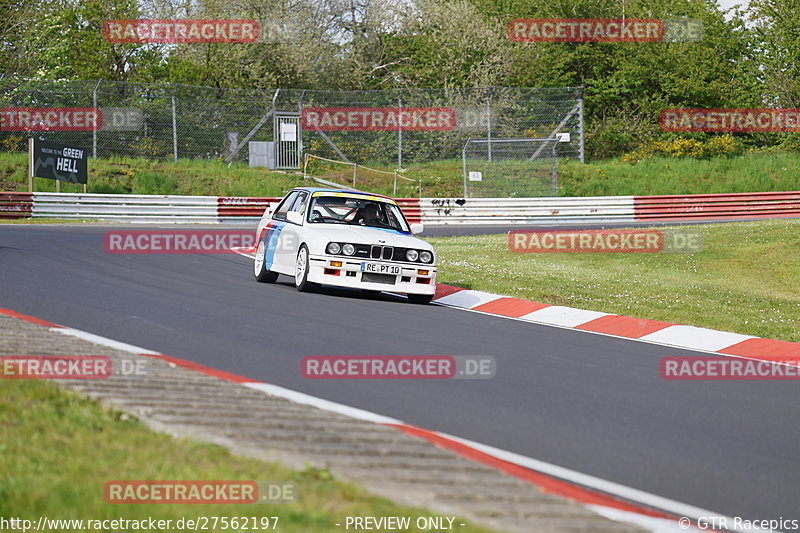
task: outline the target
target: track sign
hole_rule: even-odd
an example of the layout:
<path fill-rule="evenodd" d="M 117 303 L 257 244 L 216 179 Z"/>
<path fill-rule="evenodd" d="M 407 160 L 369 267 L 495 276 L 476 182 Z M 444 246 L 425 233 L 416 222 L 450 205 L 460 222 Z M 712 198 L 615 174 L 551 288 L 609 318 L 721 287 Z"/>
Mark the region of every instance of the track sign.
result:
<path fill-rule="evenodd" d="M 88 157 L 88 152 L 87 148 L 66 145 L 33 139 L 30 148 L 30 176 L 76 183 L 86 184 L 88 177 L 87 163 Z"/>
<path fill-rule="evenodd" d="M 478 171 L 469 171 L 468 176 L 469 181 L 482 181 L 482 172 Z"/>

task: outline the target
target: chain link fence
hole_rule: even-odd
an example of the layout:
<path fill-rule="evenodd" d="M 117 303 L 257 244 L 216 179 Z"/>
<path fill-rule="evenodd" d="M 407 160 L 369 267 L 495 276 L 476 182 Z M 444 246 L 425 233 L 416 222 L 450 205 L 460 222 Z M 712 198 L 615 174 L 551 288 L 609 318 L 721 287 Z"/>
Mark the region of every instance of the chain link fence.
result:
<path fill-rule="evenodd" d="M 464 198 L 493 198 L 516 197 L 557 196 L 557 153 L 559 137 L 539 139 L 534 138 L 514 139 L 468 139 L 462 150 L 462 168 L 464 176 Z"/>
<path fill-rule="evenodd" d="M 571 142 L 559 143 L 556 156 L 583 160 L 583 111 L 582 88 L 525 88 L 403 89 L 375 91 L 318 91 L 291 89 L 258 90 L 99 81 L 65 81 L 31 80 L 2 76 L 0 80 L 0 150 L 22 150 L 31 131 L 14 124 L 13 109 L 76 108 L 100 108 L 103 125 L 78 131 L 37 131 L 33 134 L 45 140 L 86 147 L 94 157 L 127 156 L 153 158 L 196 158 L 249 161 L 249 140 L 273 143 L 277 159 L 276 168 L 301 170 L 305 153 L 384 170 L 404 169 L 410 165 L 446 161 L 458 168 L 466 139 L 550 138 L 559 133 L 570 133 Z"/>

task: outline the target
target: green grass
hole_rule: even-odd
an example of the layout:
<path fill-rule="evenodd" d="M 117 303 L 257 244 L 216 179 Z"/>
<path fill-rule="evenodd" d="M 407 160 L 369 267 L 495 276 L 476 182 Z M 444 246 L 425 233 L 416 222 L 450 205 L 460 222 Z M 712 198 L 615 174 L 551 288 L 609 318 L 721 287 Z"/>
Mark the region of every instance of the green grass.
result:
<path fill-rule="evenodd" d="M 559 162 L 559 196 L 649 195 L 790 191 L 800 190 L 800 154 L 792 152 L 777 153 L 748 153 L 737 157 L 702 160 L 687 158 L 671 158 L 659 157 L 636 163 L 628 163 L 615 159 L 586 164 L 575 161 Z"/>
<path fill-rule="evenodd" d="M 618 158 L 583 164 L 576 160 L 558 160 L 558 196 L 598 196 L 687 194 L 786 191 L 800 190 L 800 153 L 790 152 L 773 153 L 749 153 L 729 158 L 719 157 L 706 160 L 658 157 L 636 163 L 627 163 Z M 443 160 L 426 163 L 408 165 L 406 176 L 422 179 L 423 197 L 463 197 L 463 180 L 461 160 Z"/>
<path fill-rule="evenodd" d="M 335 481 L 327 470 L 293 471 L 278 465 L 232 455 L 222 447 L 175 439 L 148 430 L 139 422 L 117 411 L 102 408 L 98 403 L 41 381 L 6 380 L 0 388 L 0 498 L 0 516 L 37 520 L 39 516 L 61 519 L 143 519 L 150 516 L 159 519 L 205 516 L 279 516 L 278 531 L 327 532 L 340 530 L 334 525 L 348 516 L 411 516 L 412 520 L 432 513 L 419 509 L 405 508 L 366 493 L 357 487 Z M 277 505 L 184 505 L 110 504 L 104 500 L 103 489 L 107 480 L 245 480 L 296 483 L 299 498 L 295 502 Z M 489 532 L 469 524 L 460 530 L 467 532 Z"/>
<path fill-rule="evenodd" d="M 613 159 L 583 164 L 574 160 L 558 161 L 559 196 L 647 195 L 800 190 L 800 153 L 780 152 L 776 153 L 747 153 L 738 157 L 701 160 L 686 158 L 656 158 L 636 163 L 628 163 Z M 280 196 L 293 187 L 304 184 L 301 174 L 273 172 L 260 168 L 249 168 L 245 163 L 237 162 L 230 166 L 216 160 L 152 160 L 140 158 L 90 159 L 88 192 L 109 193 L 256 196 Z M 414 180 L 411 184 L 400 179 L 397 196 L 418 196 L 418 180 L 422 181 L 422 197 L 460 197 L 464 195 L 461 159 L 453 159 L 407 165 L 401 175 Z M 26 155 L 21 153 L 0 152 L 0 191 L 27 190 Z M 384 194 L 393 195 L 393 177 L 362 170 L 357 175 L 357 187 Z M 352 166 L 331 164 L 329 168 L 311 168 L 311 174 L 347 184 L 352 184 Z M 38 191 L 55 191 L 55 181 L 37 178 L 35 186 Z M 82 186 L 62 183 L 63 192 L 81 192 Z M 378 169 L 392 171 L 392 167 L 373 162 L 367 165 Z M 490 184 L 484 181 L 481 186 L 486 187 Z"/>
<path fill-rule="evenodd" d="M 435 245 L 440 258 L 438 282 L 543 302 L 630 316 L 704 327 L 796 342 L 800 342 L 800 250 L 800 220 L 787 220 L 695 226 L 704 233 L 704 250 L 698 253 L 614 254 L 589 253 L 557 254 L 511 253 L 506 235 L 435 238 L 426 239 Z"/>
<path fill-rule="evenodd" d="M 302 175 L 274 172 L 259 168 L 252 169 L 242 163 L 235 163 L 229 167 L 225 163 L 214 160 L 184 160 L 174 161 L 137 158 L 90 158 L 89 167 L 88 193 L 152 194 L 243 196 L 282 196 L 292 188 L 303 184 Z M 0 152 L 0 190 L 13 191 L 28 191 L 27 154 Z M 36 178 L 34 186 L 37 191 L 55 191 L 55 181 Z M 82 192 L 82 185 L 62 183 L 61 192 Z"/>

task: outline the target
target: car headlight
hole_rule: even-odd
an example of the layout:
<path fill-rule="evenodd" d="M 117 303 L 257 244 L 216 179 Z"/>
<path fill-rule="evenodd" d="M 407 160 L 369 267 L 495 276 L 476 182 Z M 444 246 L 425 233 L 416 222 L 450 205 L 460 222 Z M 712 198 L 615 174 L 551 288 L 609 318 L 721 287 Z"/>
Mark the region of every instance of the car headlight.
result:
<path fill-rule="evenodd" d="M 345 255 L 351 256 L 355 254 L 356 249 L 354 245 L 349 243 L 342 246 L 342 250 Z"/>
<path fill-rule="evenodd" d="M 341 246 L 338 243 L 332 242 L 327 245 L 326 249 L 326 253 L 334 255 L 339 254 L 341 250 Z"/>
<path fill-rule="evenodd" d="M 419 254 L 419 259 L 424 263 L 431 263 L 433 259 L 433 255 L 428 251 L 421 251 Z"/>
<path fill-rule="evenodd" d="M 412 261 L 412 262 L 417 260 L 419 256 L 418 252 L 416 250 L 410 249 L 411 250 L 407 250 L 406 255 L 407 260 Z"/>

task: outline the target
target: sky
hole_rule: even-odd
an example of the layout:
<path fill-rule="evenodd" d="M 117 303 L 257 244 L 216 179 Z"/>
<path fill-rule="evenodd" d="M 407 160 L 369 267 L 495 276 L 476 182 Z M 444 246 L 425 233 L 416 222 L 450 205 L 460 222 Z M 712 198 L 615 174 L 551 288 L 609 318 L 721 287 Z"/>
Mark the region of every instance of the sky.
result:
<path fill-rule="evenodd" d="M 748 3 L 748 0 L 717 0 L 718 5 L 720 5 L 723 9 L 727 9 L 737 4 L 740 4 L 744 7 L 746 7 Z"/>

